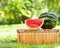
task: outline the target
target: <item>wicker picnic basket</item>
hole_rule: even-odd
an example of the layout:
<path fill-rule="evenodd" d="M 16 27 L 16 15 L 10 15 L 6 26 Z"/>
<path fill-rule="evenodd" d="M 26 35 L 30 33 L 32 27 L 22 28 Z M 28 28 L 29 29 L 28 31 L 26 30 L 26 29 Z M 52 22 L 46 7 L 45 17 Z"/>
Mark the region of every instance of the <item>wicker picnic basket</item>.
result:
<path fill-rule="evenodd" d="M 28 29 L 21 29 L 17 30 L 17 40 L 19 43 L 28 44 L 37 44 L 35 43 L 40 44 L 46 44 L 57 43 L 59 39 L 58 40 L 59 36 L 59 30 L 57 29 L 34 29 L 36 30 Z"/>

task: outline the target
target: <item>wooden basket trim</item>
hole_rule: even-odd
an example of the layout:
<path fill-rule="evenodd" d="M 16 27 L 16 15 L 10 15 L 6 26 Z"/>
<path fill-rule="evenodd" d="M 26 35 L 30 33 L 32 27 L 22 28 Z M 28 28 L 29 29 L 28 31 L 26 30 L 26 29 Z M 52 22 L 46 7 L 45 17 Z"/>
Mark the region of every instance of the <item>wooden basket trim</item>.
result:
<path fill-rule="evenodd" d="M 45 32 L 43 33 L 50 32 L 57 32 L 58 34 L 59 30 L 60 29 L 34 29 L 36 30 L 28 29 L 19 29 L 18 28 L 17 33 L 25 33 L 23 32 L 27 33 L 31 32 L 38 33 Z"/>

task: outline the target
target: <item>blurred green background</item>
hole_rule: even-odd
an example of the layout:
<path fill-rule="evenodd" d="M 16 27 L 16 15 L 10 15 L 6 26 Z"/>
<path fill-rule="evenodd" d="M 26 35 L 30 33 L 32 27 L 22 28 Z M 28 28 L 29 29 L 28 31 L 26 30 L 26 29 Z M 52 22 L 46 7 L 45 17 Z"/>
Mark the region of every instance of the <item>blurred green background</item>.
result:
<path fill-rule="evenodd" d="M 9 24 L 17 24 L 24 23 L 24 20 L 27 19 L 28 19 L 34 16 L 38 17 L 41 13 L 46 12 L 51 12 L 55 13 L 58 17 L 58 22 L 59 20 L 58 25 L 60 24 L 59 21 L 60 23 L 60 0 L 0 0 L 0 25 Z"/>

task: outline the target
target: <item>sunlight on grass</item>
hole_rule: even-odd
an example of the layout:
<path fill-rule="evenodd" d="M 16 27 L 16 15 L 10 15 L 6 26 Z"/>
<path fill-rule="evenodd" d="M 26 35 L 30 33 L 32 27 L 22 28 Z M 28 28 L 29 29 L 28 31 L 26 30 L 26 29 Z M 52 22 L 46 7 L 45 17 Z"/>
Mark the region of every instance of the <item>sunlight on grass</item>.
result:
<path fill-rule="evenodd" d="M 44 45 L 36 44 L 21 44 L 14 42 L 16 43 L 11 42 L 9 43 L 2 43 L 1 42 L 0 47 L 13 48 L 53 48 L 60 47 L 56 44 L 42 44 Z"/>
<path fill-rule="evenodd" d="M 1 25 L 0 28 L 0 41 L 4 41 L 3 42 L 7 41 L 16 40 L 17 36 L 17 30 L 16 32 L 17 29 L 28 28 L 24 25 L 26 24 L 16 24 L 14 25 Z"/>
<path fill-rule="evenodd" d="M 54 47 L 56 48 L 60 48 L 60 46 L 56 46 L 58 47 Z"/>

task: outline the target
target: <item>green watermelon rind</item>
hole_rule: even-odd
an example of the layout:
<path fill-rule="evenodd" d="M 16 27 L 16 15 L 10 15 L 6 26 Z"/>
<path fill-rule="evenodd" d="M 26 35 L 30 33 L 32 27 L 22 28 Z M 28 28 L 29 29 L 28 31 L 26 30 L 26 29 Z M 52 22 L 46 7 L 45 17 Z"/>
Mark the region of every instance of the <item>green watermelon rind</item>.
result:
<path fill-rule="evenodd" d="M 54 28 L 57 24 L 57 22 L 55 20 L 44 20 L 45 23 L 43 25 L 41 28 L 46 29 L 50 29 Z M 47 21 L 49 22 L 47 24 L 46 21 Z M 50 23 L 50 24 L 49 25 L 49 23 Z"/>
<path fill-rule="evenodd" d="M 47 12 L 43 13 L 38 17 L 40 18 L 44 18 L 44 23 L 42 27 L 40 28 L 47 29 L 51 29 L 55 27 L 57 23 L 58 19 L 58 17 L 54 14 L 49 12 L 45 13 Z"/>
<path fill-rule="evenodd" d="M 55 19 L 57 21 L 58 21 L 58 17 L 54 14 L 49 12 L 50 13 L 45 12 L 47 13 L 43 13 L 38 17 L 41 18 L 45 17 Z"/>

